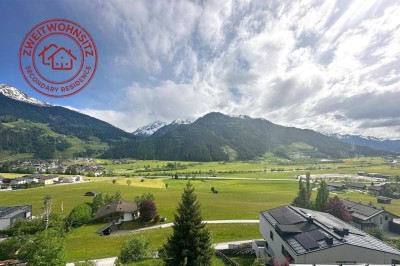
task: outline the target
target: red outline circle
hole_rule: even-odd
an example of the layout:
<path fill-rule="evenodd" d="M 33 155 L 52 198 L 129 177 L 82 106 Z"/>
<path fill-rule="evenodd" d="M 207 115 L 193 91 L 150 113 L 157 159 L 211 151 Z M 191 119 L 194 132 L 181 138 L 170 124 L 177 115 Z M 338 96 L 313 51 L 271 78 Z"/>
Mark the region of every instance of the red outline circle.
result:
<path fill-rule="evenodd" d="M 61 98 L 70 96 L 75 94 L 83 90 L 90 82 L 93 78 L 97 69 L 98 61 L 98 53 L 96 45 L 92 37 L 86 29 L 80 25 L 70 20 L 64 19 L 51 19 L 42 22 L 34 26 L 24 37 L 20 47 L 18 55 L 19 57 L 19 65 L 22 75 L 27 83 L 36 91 L 43 95 L 48 96 L 54 98 Z M 86 35 L 93 45 L 94 55 L 94 64 L 92 72 L 90 76 L 85 83 L 81 87 L 77 86 L 78 89 L 73 92 L 67 94 L 61 95 L 54 95 L 46 93 L 40 90 L 30 82 L 24 72 L 22 64 L 22 52 L 25 42 L 32 32 L 37 29 L 44 24 L 45 24 L 51 22 L 64 22 L 72 24 L 83 31 Z M 36 47 L 39 42 L 35 44 L 35 48 Z M 52 33 L 53 36 L 57 33 Z M 74 36 L 70 36 L 74 39 Z M 80 45 L 79 39 L 78 42 Z M 81 45 L 78 46 L 81 48 Z M 81 61 L 85 61 L 84 59 Z M 44 36 L 45 37 L 48 35 Z"/>
<path fill-rule="evenodd" d="M 68 34 L 60 33 L 53 33 L 46 36 L 38 41 L 37 44 L 33 50 L 32 57 L 32 63 L 35 70 L 42 79 L 50 83 L 55 84 L 61 84 L 69 82 L 74 79 L 79 75 L 83 67 L 85 61 L 84 59 L 84 55 L 83 50 L 81 46 L 78 41 L 73 38 L 71 38 Z M 73 40 L 76 44 L 77 43 L 81 53 L 82 57 L 82 61 L 80 65 L 79 71 L 76 72 L 76 74 L 67 80 L 62 82 L 58 82 L 50 80 L 42 76 L 42 75 L 38 69 L 36 68 L 35 59 L 34 55 L 39 44 L 46 38 L 51 36 L 53 35 L 64 35 L 69 38 Z"/>

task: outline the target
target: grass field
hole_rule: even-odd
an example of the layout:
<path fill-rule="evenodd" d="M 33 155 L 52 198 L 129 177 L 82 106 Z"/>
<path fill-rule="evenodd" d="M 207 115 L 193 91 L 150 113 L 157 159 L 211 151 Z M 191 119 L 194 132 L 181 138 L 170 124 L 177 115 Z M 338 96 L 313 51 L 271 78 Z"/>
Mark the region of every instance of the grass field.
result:
<path fill-rule="evenodd" d="M 379 158 L 360 158 L 346 160 L 342 163 L 312 164 L 283 165 L 254 162 L 215 163 L 175 162 L 188 169 L 170 170 L 169 173 L 182 172 L 197 172 L 196 179 L 190 179 L 194 185 L 196 194 L 201 204 L 202 215 L 205 220 L 234 219 L 258 219 L 259 212 L 268 209 L 289 204 L 297 194 L 298 184 L 295 177 L 306 172 L 305 168 L 313 168 L 317 170 L 310 170 L 311 174 L 326 173 L 339 173 L 376 172 L 396 175 L 400 174 L 399 168 L 392 168 Z M 74 206 L 82 202 L 90 202 L 93 198 L 84 196 L 85 192 L 93 190 L 113 194 L 120 191 L 124 200 L 132 201 L 135 196 L 145 193 L 151 193 L 155 195 L 159 215 L 167 217 L 168 222 L 173 221 L 173 216 L 187 180 L 166 178 L 146 178 L 141 182 L 142 178 L 128 177 L 116 177 L 116 184 L 111 183 L 114 178 L 108 177 L 91 177 L 89 182 L 73 184 L 53 185 L 46 187 L 6 192 L 0 192 L 0 205 L 32 204 L 33 208 L 33 214 L 38 215 L 41 211 L 44 196 L 51 195 L 53 199 L 53 211 L 64 216 L 68 214 Z M 96 232 L 103 224 L 91 224 L 73 230 L 67 234 L 67 243 L 66 250 L 69 261 L 116 256 L 122 245 L 132 234 L 113 236 L 99 236 Z M 257 224 L 211 224 L 206 226 L 211 230 L 215 243 L 228 241 L 261 238 Z M 132 160 L 125 164 L 114 164 L 109 160 L 96 160 L 96 163 L 103 163 L 107 169 L 112 169 L 117 174 L 125 174 L 130 171 L 136 176 L 146 174 L 143 170 L 162 167 L 173 162 L 157 161 L 136 161 Z M 146 231 L 140 233 L 150 238 L 152 250 L 159 248 L 171 232 L 171 228 Z M 350 191 L 336 195 L 366 204 L 371 201 L 376 207 L 382 206 L 376 203 L 376 197 L 355 191 Z M 391 204 L 384 205 L 385 209 L 400 216 L 400 200 L 392 200 Z M 240 177 L 249 179 L 235 180 L 217 180 L 209 178 L 200 178 L 202 174 L 223 177 Z M 133 265 L 158 265 L 160 260 L 147 260 Z M 214 258 L 213 265 L 223 265 L 219 259 Z M 15 177 L 19 174 L 0 174 L 6 177 Z M 287 171 L 267 172 L 272 169 L 283 169 Z M 211 192 L 211 186 L 220 192 L 216 194 Z M 127 180 L 131 180 L 131 186 L 127 185 Z M 150 170 L 146 173 L 157 173 Z M 60 209 L 62 202 L 64 210 Z M 242 258 L 238 258 L 242 264 Z M 324 170 L 320 168 L 330 168 Z"/>
<path fill-rule="evenodd" d="M 294 160 L 278 163 L 277 160 L 266 160 L 262 159 L 245 162 L 195 162 L 173 161 L 143 160 L 126 160 L 127 162 L 123 164 L 115 164 L 110 160 L 102 160 L 96 159 L 95 162 L 99 164 L 104 164 L 105 169 L 114 171 L 115 175 L 132 175 L 147 176 L 145 175 L 169 176 L 177 173 L 184 176 L 185 175 L 201 177 L 210 176 L 249 177 L 260 175 L 270 178 L 290 178 L 298 174 L 303 174 L 307 171 L 311 171 L 317 173 L 332 173 L 355 174 L 360 171 L 369 172 L 378 172 L 383 174 L 398 175 L 400 171 L 399 167 L 392 168 L 383 158 L 375 158 L 361 157 L 359 158 L 345 159 L 340 162 L 321 161 L 316 159 L 304 160 Z M 166 168 L 167 164 L 177 167 Z M 289 172 L 281 172 L 283 171 L 291 171 Z"/>
<path fill-rule="evenodd" d="M 92 198 L 84 196 L 85 192 L 93 190 L 100 192 L 114 193 L 120 191 L 124 200 L 133 201 L 134 197 L 148 192 L 156 195 L 156 203 L 160 214 L 171 220 L 187 180 L 161 179 L 147 179 L 141 183 L 139 178 L 129 178 L 133 182 L 129 187 L 126 182 L 128 178 L 118 178 L 116 185 L 112 184 L 112 178 L 100 178 L 98 182 L 95 178 L 91 178 L 91 182 L 87 182 L 76 184 L 57 185 L 26 190 L 22 190 L 6 192 L 0 192 L 0 205 L 21 204 L 32 204 L 34 214 L 38 214 L 41 210 L 44 196 L 51 195 L 53 199 L 53 212 L 66 215 L 79 203 L 93 200 Z M 198 198 L 202 206 L 203 218 L 208 219 L 257 219 L 259 211 L 285 204 L 289 204 L 292 198 L 296 195 L 297 183 L 292 180 L 284 181 L 209 180 L 205 181 L 195 180 L 191 180 L 195 187 Z M 220 193 L 216 194 L 211 192 L 211 187 L 215 187 Z M 62 213 L 61 206 L 62 201 L 64 210 Z M 168 183 L 168 189 L 165 188 L 165 183 Z"/>
<path fill-rule="evenodd" d="M 84 260 L 85 259 L 110 257 L 118 255 L 122 245 L 128 239 L 139 233 L 135 233 L 112 236 L 101 236 L 95 233 L 96 230 L 102 226 L 102 224 L 93 224 L 75 229 L 70 233 L 67 234 L 67 240 L 66 251 L 68 261 Z M 210 224 L 206 226 L 212 234 L 213 240 L 214 243 L 260 238 L 260 234 L 258 228 L 258 224 Z M 172 232 L 172 228 L 163 228 L 140 232 L 140 235 L 147 237 L 150 241 L 150 248 L 153 250 L 160 248 L 167 238 Z"/>

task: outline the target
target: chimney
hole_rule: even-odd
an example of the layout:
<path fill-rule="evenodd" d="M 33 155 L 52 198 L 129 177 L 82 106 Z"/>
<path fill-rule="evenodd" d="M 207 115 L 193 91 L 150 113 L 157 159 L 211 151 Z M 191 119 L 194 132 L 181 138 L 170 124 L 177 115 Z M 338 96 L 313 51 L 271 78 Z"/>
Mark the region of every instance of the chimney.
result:
<path fill-rule="evenodd" d="M 333 237 L 331 236 L 325 236 L 325 240 L 328 245 L 333 245 Z"/>
<path fill-rule="evenodd" d="M 345 237 L 343 236 L 349 235 L 349 229 L 347 228 L 340 228 L 334 227 L 333 230 L 334 228 L 334 232 L 342 237 Z"/>

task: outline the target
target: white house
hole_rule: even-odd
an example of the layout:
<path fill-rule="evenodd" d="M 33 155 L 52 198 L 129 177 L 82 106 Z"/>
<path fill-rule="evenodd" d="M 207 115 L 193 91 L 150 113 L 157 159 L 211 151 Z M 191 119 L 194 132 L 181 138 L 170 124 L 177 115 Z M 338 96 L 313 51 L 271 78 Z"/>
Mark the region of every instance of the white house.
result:
<path fill-rule="evenodd" d="M 75 183 L 76 180 L 75 177 L 65 177 L 63 178 L 62 178 L 61 182 L 64 183 Z"/>
<path fill-rule="evenodd" d="M 11 179 L 10 184 L 13 186 L 17 185 L 21 185 L 33 182 L 32 180 L 24 177 L 19 177 Z"/>
<path fill-rule="evenodd" d="M 399 217 L 386 211 L 386 210 L 382 209 L 372 206 L 363 205 L 362 203 L 343 199 L 341 199 L 344 205 L 346 206 L 352 217 L 353 222 L 356 227 L 363 230 L 369 227 L 377 227 L 381 229 L 386 232 L 389 231 L 389 224 L 395 219 Z"/>
<path fill-rule="evenodd" d="M 329 214 L 291 206 L 284 206 L 261 212 L 259 216 L 260 222 L 260 231 L 265 241 L 253 241 L 253 247 L 258 256 L 264 255 L 268 255 L 281 261 L 287 258 L 290 262 L 298 264 L 331 264 L 354 263 L 379 264 L 395 264 L 400 263 L 400 250 L 397 249 L 381 241 Z"/>
<path fill-rule="evenodd" d="M 110 204 L 100 207 L 96 213 L 93 218 L 94 221 L 98 220 L 107 221 L 115 221 L 115 225 L 120 223 L 134 220 L 139 218 L 139 214 L 137 204 L 132 202 L 128 202 L 119 200 Z"/>

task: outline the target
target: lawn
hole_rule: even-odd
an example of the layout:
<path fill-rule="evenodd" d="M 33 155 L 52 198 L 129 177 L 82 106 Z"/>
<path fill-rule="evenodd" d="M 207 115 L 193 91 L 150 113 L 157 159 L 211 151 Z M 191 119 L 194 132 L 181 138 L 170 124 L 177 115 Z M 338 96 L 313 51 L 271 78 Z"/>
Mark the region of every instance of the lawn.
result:
<path fill-rule="evenodd" d="M 140 182 L 141 179 L 135 178 L 129 178 L 133 183 L 129 187 L 126 182 L 128 178 L 118 178 L 116 185 L 112 184 L 112 178 L 102 178 L 97 182 L 95 178 L 91 178 L 91 182 L 75 184 L 57 185 L 31 189 L 5 192 L 1 192 L 0 205 L 32 204 L 34 216 L 40 213 L 44 196 L 51 195 L 53 199 L 53 212 L 64 215 L 69 213 L 73 207 L 82 202 L 90 202 L 93 198 L 84 196 L 85 192 L 93 190 L 100 192 L 114 193 L 120 191 L 124 200 L 133 201 L 134 197 L 143 193 L 151 193 L 155 195 L 158 211 L 161 216 L 166 216 L 170 221 L 173 217 L 173 215 L 187 180 L 161 179 L 146 179 L 145 182 Z M 202 211 L 204 219 L 257 219 L 259 211 L 290 203 L 291 199 L 295 196 L 297 188 L 297 182 L 290 181 L 212 180 L 203 181 L 199 180 L 192 180 L 199 200 L 202 206 Z M 216 194 L 211 192 L 211 187 L 215 187 L 220 193 Z M 165 183 L 168 183 L 168 189 L 165 188 Z M 61 206 L 63 202 L 63 212 Z"/>
<path fill-rule="evenodd" d="M 209 169 L 215 176 L 249 178 L 242 180 L 217 180 L 209 178 L 199 179 L 200 174 L 196 174 L 197 178 L 190 180 L 194 185 L 196 194 L 201 205 L 201 209 L 204 220 L 237 219 L 258 219 L 259 212 L 268 209 L 289 204 L 296 195 L 298 190 L 298 184 L 295 178 L 297 174 L 303 174 L 307 171 L 302 169 L 311 168 L 319 170 L 311 170 L 311 174 L 324 173 L 341 173 L 374 172 L 400 174 L 400 170 L 396 168 L 391 168 L 378 158 L 360 158 L 346 160 L 342 163 L 328 163 L 319 165 L 314 163 L 303 163 L 288 165 L 280 165 L 273 163 L 248 162 L 218 163 L 176 162 L 188 168 L 176 171 L 199 172 L 209 175 Z M 167 222 L 171 222 L 187 180 L 182 179 L 160 178 L 155 179 L 149 178 L 134 178 L 116 177 L 116 184 L 111 183 L 114 178 L 108 177 L 91 177 L 89 182 L 73 184 L 53 185 L 46 187 L 6 192 L 0 192 L 0 205 L 8 205 L 31 204 L 33 208 L 33 214 L 38 215 L 41 211 L 44 196 L 51 195 L 53 199 L 53 212 L 66 216 L 76 204 L 92 201 L 92 197 L 84 196 L 85 192 L 93 190 L 113 194 L 120 191 L 124 200 L 133 201 L 134 197 L 146 193 L 151 193 L 155 195 L 158 212 L 161 216 L 167 217 Z M 116 256 L 122 245 L 132 234 L 113 236 L 99 236 L 96 232 L 103 224 L 94 224 L 81 227 L 73 230 L 67 234 L 67 256 L 69 261 Z M 261 238 L 257 224 L 211 224 L 206 226 L 212 231 L 214 243 L 257 238 Z M 168 163 L 164 161 L 148 161 L 132 160 L 125 164 L 112 164 L 111 160 L 96 160 L 97 163 L 104 163 L 107 169 L 112 169 L 118 173 L 133 172 L 147 168 L 159 167 Z M 150 238 L 152 249 L 159 248 L 171 232 L 171 228 L 149 230 L 140 233 Z M 376 204 L 376 198 L 370 195 L 354 191 L 338 194 L 338 196 L 367 204 L 371 201 L 379 208 L 382 204 Z M 384 205 L 385 209 L 400 216 L 400 200 L 392 200 L 392 204 Z M 158 265 L 159 260 L 147 260 L 133 265 Z M 274 172 L 262 172 L 273 168 L 287 170 Z M 222 265 L 219 259 L 214 258 L 213 265 Z M 19 174 L 0 174 L 7 177 L 15 177 Z M 212 186 L 218 191 L 218 195 L 211 192 Z M 129 187 L 127 180 L 132 181 Z M 317 195 L 314 191 L 313 198 Z M 324 170 L 319 168 L 330 168 Z"/>
<path fill-rule="evenodd" d="M 157 250 L 165 242 L 167 238 L 172 232 L 172 228 L 163 228 L 121 235 L 101 236 L 94 232 L 104 224 L 94 224 L 80 227 L 68 233 L 66 239 L 67 243 L 66 245 L 67 261 L 74 261 L 97 258 L 101 258 L 117 256 L 124 242 L 128 239 L 136 235 L 142 235 L 148 237 L 150 241 L 150 248 L 153 250 Z M 210 224 L 206 226 L 212 234 L 213 239 L 213 243 L 260 238 L 259 225 L 257 224 Z"/>
<path fill-rule="evenodd" d="M 242 161 L 230 162 L 196 162 L 174 161 L 144 160 L 136 160 L 130 159 L 126 160 L 124 164 L 115 164 L 110 160 L 104 160 L 96 159 L 95 163 L 104 164 L 107 170 L 113 170 L 116 175 L 139 175 L 143 176 L 148 175 L 169 176 L 177 173 L 181 175 L 187 175 L 201 177 L 217 175 L 217 176 L 246 177 L 259 177 L 260 174 L 268 178 L 291 178 L 299 174 L 303 174 L 307 171 L 311 171 L 317 173 L 343 173 L 354 174 L 360 171 L 371 172 L 379 172 L 385 174 L 391 174 L 395 175 L 400 173 L 400 168 L 393 168 L 381 158 L 371 158 L 361 157 L 359 158 L 345 159 L 340 162 L 323 162 L 317 159 L 311 159 L 293 160 L 279 163 L 278 160 L 261 159 L 243 162 Z M 164 167 L 168 164 L 176 165 L 177 169 L 168 169 Z M 293 171 L 284 173 L 269 173 L 269 171 Z"/>

